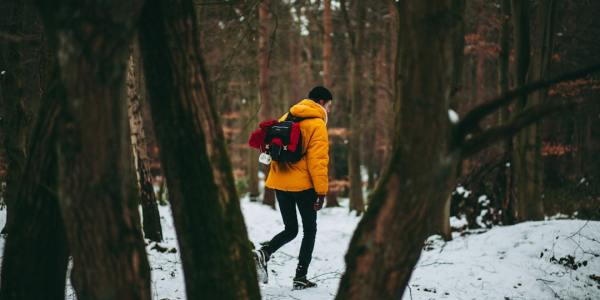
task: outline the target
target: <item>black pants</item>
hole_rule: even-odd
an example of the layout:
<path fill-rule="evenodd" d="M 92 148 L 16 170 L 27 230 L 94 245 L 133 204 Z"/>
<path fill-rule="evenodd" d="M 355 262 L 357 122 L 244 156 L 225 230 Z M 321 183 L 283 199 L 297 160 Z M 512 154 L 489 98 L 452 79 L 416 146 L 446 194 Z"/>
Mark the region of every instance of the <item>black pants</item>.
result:
<path fill-rule="evenodd" d="M 312 258 L 312 254 L 314 246 L 317 227 L 316 220 L 316 212 L 313 206 L 318 196 L 313 188 L 305 191 L 295 192 L 289 192 L 276 190 L 276 196 L 285 227 L 283 231 L 276 235 L 271 240 L 263 249 L 272 254 L 281 247 L 295 238 L 298 233 L 298 224 L 295 206 L 297 206 L 302 220 L 303 228 L 303 236 L 299 256 L 299 262 L 296 274 L 297 277 L 306 275 L 307 270 Z"/>

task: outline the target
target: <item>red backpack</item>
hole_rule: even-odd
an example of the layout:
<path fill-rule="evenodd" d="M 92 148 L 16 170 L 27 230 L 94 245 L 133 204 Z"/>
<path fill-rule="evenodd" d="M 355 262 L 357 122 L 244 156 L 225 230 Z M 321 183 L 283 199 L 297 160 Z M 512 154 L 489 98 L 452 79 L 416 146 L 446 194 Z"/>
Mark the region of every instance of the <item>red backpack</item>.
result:
<path fill-rule="evenodd" d="M 300 160 L 304 154 L 302 151 L 302 136 L 300 130 L 300 126 L 299 122 L 309 118 L 302 118 L 294 116 L 289 111 L 285 121 L 270 120 L 259 123 L 259 128 L 252 133 L 248 142 L 249 146 L 260 150 L 260 151 L 269 155 L 273 161 L 282 162 L 296 162 Z"/>

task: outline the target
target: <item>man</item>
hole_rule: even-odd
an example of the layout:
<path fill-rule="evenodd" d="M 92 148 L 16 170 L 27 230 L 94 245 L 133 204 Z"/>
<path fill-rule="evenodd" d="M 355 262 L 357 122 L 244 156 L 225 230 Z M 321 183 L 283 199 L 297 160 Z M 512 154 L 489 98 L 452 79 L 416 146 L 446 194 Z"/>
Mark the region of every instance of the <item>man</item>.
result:
<path fill-rule="evenodd" d="M 305 153 L 300 160 L 294 163 L 271 163 L 270 170 L 265 185 L 275 191 L 285 229 L 275 236 L 259 250 L 255 251 L 255 257 L 259 266 L 259 276 L 263 278 L 263 282 L 267 283 L 267 263 L 271 255 L 281 247 L 295 238 L 298 232 L 298 224 L 295 206 L 297 206 L 301 217 L 304 231 L 299 255 L 299 261 L 293 281 L 293 289 L 302 289 L 316 286 L 316 284 L 308 280 L 306 276 L 312 257 L 316 233 L 316 212 L 321 209 L 328 190 L 328 176 L 329 148 L 327 128 L 327 114 L 331 105 L 332 95 L 329 90 L 321 86 L 316 86 L 309 92 L 308 97 L 290 108 L 289 113 L 298 118 L 304 118 L 299 123 L 302 140 L 302 149 L 305 149 Z M 285 114 L 279 121 L 285 120 L 289 114 Z"/>

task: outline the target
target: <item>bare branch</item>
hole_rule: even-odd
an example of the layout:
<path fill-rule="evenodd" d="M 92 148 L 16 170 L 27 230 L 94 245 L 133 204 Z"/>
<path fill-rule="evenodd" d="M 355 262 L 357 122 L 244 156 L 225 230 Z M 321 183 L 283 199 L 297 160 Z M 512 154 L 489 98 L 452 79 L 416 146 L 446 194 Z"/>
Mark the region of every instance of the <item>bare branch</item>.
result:
<path fill-rule="evenodd" d="M 562 82 L 577 79 L 596 72 L 600 71 L 600 63 L 592 66 L 568 73 L 549 80 L 538 81 L 507 92 L 499 97 L 478 106 L 470 111 L 466 115 L 457 126 L 456 137 L 456 141 L 462 141 L 467 134 L 478 128 L 479 124 L 483 119 L 496 111 L 500 108 L 511 103 L 517 98 L 551 86 Z"/>
<path fill-rule="evenodd" d="M 475 154 L 496 142 L 511 137 L 517 133 L 522 129 L 530 125 L 551 114 L 562 110 L 569 109 L 581 104 L 570 101 L 556 103 L 546 103 L 533 106 L 525 109 L 512 120 L 506 124 L 488 129 L 477 135 L 472 138 L 466 140 L 461 147 L 461 152 L 464 158 L 466 158 Z M 584 103 L 589 103 L 594 101 L 594 100 L 583 102 Z"/>

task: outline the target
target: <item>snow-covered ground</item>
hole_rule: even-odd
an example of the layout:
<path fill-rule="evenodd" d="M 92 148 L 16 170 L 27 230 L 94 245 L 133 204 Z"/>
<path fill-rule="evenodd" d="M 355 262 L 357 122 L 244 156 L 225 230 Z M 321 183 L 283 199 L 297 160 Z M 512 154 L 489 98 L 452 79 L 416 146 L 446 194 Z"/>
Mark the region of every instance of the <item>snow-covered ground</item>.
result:
<path fill-rule="evenodd" d="M 486 232 L 476 232 L 463 236 L 456 235 L 453 241 L 446 243 L 432 236 L 429 240 L 402 300 L 416 299 L 600 299 L 600 222 L 576 220 L 553 220 L 541 222 L 528 222 L 513 226 L 496 227 Z M 301 239 L 301 228 L 298 237 L 275 253 L 269 264 L 269 283 L 261 286 L 263 299 L 333 299 L 344 267 L 343 258 L 353 231 L 359 219 L 347 211 L 347 207 L 320 210 L 317 221 L 318 225 L 317 238 L 309 275 L 319 286 L 313 289 L 293 291 L 291 287 Z M 152 271 L 152 291 L 154 299 L 185 299 L 185 290 L 182 271 L 178 253 L 162 253 L 154 249 L 154 243 L 147 245 Z M 242 199 L 242 207 L 251 240 L 256 244 L 269 239 L 283 228 L 279 212 L 262 205 Z M 160 207 L 165 240 L 160 246 L 170 249 L 178 249 L 169 208 Z M 74 299 L 72 291 L 68 288 L 67 299 Z M 4 211 L 0 211 L 0 222 L 4 222 Z M 0 248 L 5 243 L 0 238 Z M 347 205 L 347 200 L 342 202 L 343 207 Z"/>

